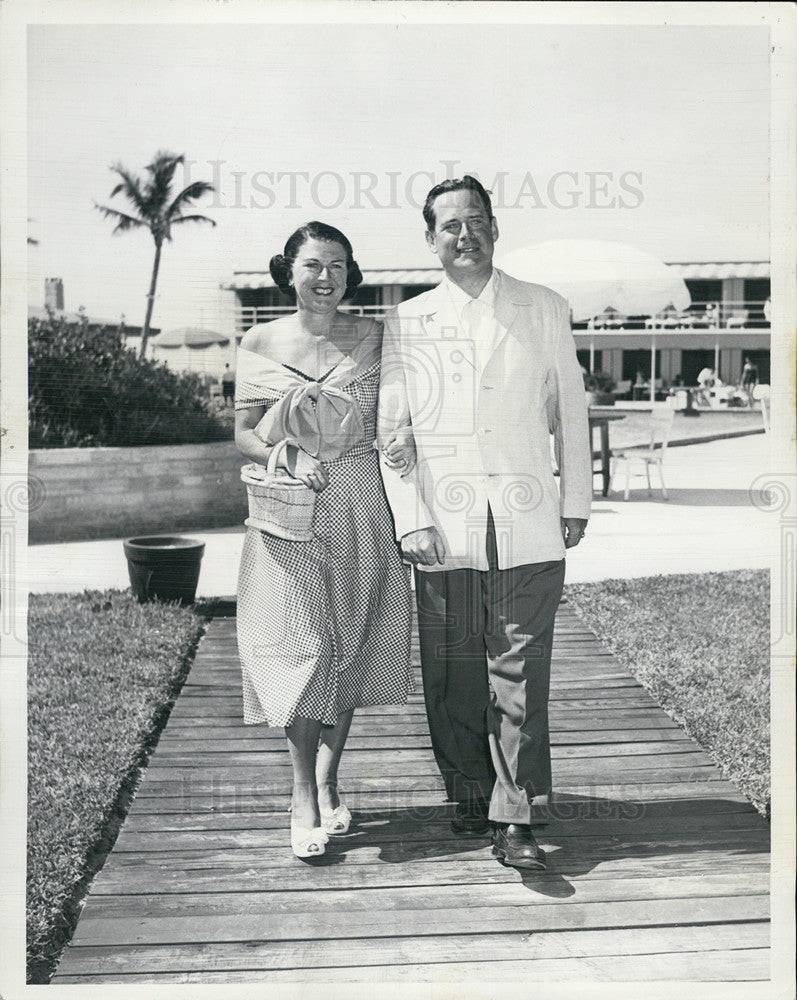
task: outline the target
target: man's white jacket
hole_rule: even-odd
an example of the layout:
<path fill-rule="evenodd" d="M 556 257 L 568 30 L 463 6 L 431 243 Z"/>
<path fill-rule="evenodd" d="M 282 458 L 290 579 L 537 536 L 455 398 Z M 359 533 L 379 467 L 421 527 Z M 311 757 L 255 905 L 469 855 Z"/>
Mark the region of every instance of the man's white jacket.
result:
<path fill-rule="evenodd" d="M 473 344 L 463 332 L 455 308 L 444 284 L 399 305 L 385 317 L 378 433 L 380 448 L 392 430 L 411 424 L 417 451 L 416 469 L 405 478 L 382 462 L 383 480 L 394 518 L 397 540 L 415 530 L 434 525 L 443 537 L 447 554 L 445 564 L 420 568 L 429 571 L 464 568 L 487 569 L 485 546 L 488 503 L 494 519 L 500 568 L 561 559 L 565 553 L 559 517 L 589 518 L 592 492 L 592 470 L 586 400 L 581 369 L 577 361 L 567 301 L 547 287 L 521 282 L 499 271 L 495 310 L 499 333 L 481 373 Z M 555 484 L 549 433 L 553 432 L 560 487 Z"/>

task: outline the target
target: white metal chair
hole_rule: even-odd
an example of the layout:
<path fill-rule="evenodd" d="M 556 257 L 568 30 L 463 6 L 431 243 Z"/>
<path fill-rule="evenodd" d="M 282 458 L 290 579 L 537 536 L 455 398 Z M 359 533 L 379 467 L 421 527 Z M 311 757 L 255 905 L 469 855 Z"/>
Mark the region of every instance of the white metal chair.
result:
<path fill-rule="evenodd" d="M 624 399 L 630 397 L 632 384 L 631 378 L 626 380 L 618 380 L 615 389 L 615 397 Z"/>
<path fill-rule="evenodd" d="M 767 384 L 757 384 L 753 390 L 752 397 L 760 403 L 761 410 L 765 433 L 769 435 L 770 429 L 770 399 L 771 387 Z"/>
<path fill-rule="evenodd" d="M 728 317 L 726 321 L 726 328 L 730 329 L 735 328 L 744 328 L 748 320 L 749 310 L 744 309 L 733 311 Z"/>
<path fill-rule="evenodd" d="M 668 499 L 663 474 L 663 466 L 675 412 L 670 405 L 656 407 L 652 410 L 649 429 L 650 433 L 648 446 L 633 447 L 612 453 L 611 474 L 609 489 L 609 494 L 620 463 L 625 462 L 625 485 L 624 500 L 628 501 L 630 494 L 631 467 L 634 462 L 643 464 L 647 479 L 648 495 L 652 495 L 650 471 L 652 466 L 657 466 L 663 499 Z"/>

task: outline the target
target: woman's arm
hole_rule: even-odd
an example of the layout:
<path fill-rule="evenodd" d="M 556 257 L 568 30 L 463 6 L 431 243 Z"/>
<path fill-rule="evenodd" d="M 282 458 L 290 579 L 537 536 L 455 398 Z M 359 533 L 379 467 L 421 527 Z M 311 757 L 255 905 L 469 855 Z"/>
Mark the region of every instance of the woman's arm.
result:
<path fill-rule="evenodd" d="M 235 414 L 235 442 L 238 449 L 244 456 L 252 461 L 265 466 L 268 462 L 273 446 L 264 443 L 255 433 L 254 429 L 265 414 L 267 408 L 263 405 L 259 405 L 237 410 Z"/>
<path fill-rule="evenodd" d="M 250 407 L 236 411 L 235 442 L 241 454 L 264 467 L 267 463 L 275 445 L 266 444 L 255 434 L 255 428 L 266 412 L 266 407 L 261 405 Z M 317 492 L 323 491 L 328 485 L 328 474 L 323 464 L 296 445 L 290 443 L 284 450 L 278 461 L 278 466 L 287 470 L 290 475 Z"/>

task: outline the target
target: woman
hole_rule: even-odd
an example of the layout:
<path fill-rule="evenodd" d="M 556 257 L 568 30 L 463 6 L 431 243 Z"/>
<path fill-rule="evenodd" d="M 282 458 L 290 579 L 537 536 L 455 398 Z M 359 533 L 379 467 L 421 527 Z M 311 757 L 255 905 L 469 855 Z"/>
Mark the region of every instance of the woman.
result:
<path fill-rule="evenodd" d="M 338 767 L 355 706 L 404 702 L 412 686 L 409 653 L 411 610 L 408 576 L 398 554 L 374 448 L 382 327 L 376 321 L 339 312 L 338 306 L 363 281 L 348 240 L 338 229 L 313 221 L 296 231 L 269 264 L 275 283 L 297 306 L 296 313 L 249 329 L 237 354 L 236 441 L 239 450 L 255 463 L 266 466 L 273 447 L 279 447 L 282 467 L 316 493 L 312 542 L 289 541 L 248 526 L 243 549 L 238 588 L 238 644 L 243 672 L 244 722 L 285 727 L 293 769 L 291 844 L 297 858 L 322 856 L 329 835 L 346 833 L 352 817 L 336 792 Z M 409 471 L 415 459 L 411 442 L 393 439 L 385 449 L 389 460 Z"/>

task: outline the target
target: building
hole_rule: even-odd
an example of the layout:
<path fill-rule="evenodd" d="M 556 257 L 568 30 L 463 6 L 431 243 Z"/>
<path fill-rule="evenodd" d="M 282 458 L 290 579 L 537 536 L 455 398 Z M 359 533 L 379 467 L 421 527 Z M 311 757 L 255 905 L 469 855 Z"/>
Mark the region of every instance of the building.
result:
<path fill-rule="evenodd" d="M 769 322 L 770 262 L 676 262 L 668 264 L 685 280 L 693 302 L 684 313 L 669 312 L 656 317 L 629 317 L 607 314 L 588 322 L 573 325 L 580 363 L 588 371 L 602 370 L 611 374 L 624 391 L 640 374 L 649 381 L 654 361 L 656 386 L 664 389 L 673 384 L 695 385 L 698 373 L 705 367 L 715 368 L 725 383 L 738 383 L 745 356 L 758 366 L 760 382 L 770 382 L 770 326 Z M 389 308 L 438 284 L 443 273 L 439 268 L 365 270 L 363 283 L 345 308 L 360 314 L 380 316 Z M 230 295 L 229 304 L 238 340 L 250 326 L 292 311 L 267 271 L 237 271 L 220 287 Z"/>
<path fill-rule="evenodd" d="M 117 330 L 128 348 L 138 349 L 143 327 L 127 324 L 123 313 L 116 319 L 100 318 L 90 315 L 82 308 L 76 312 L 64 311 L 64 286 L 61 278 L 44 278 L 44 307 L 28 305 L 28 319 L 44 321 L 52 316 L 70 325 L 85 323 L 90 330 Z M 160 328 L 152 328 L 149 335 L 154 336 L 160 333 Z"/>

